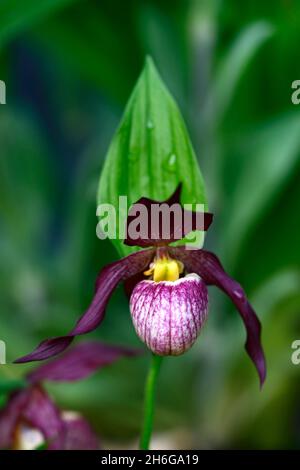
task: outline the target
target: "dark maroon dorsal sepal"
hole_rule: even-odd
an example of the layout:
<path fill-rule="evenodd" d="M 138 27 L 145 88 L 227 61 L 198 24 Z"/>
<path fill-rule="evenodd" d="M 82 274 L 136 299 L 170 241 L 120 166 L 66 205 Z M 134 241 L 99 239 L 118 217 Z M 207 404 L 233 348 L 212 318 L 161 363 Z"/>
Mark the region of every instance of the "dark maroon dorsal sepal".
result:
<path fill-rule="evenodd" d="M 182 239 L 191 232 L 196 230 L 207 231 L 213 220 L 213 214 L 206 212 L 194 212 L 185 210 L 180 203 L 180 198 L 182 187 L 182 183 L 180 183 L 172 195 L 166 201 L 157 201 L 153 199 L 142 197 L 132 205 L 129 211 L 126 223 L 126 237 L 124 241 L 124 245 L 144 247 L 167 245 L 175 241 Z"/>

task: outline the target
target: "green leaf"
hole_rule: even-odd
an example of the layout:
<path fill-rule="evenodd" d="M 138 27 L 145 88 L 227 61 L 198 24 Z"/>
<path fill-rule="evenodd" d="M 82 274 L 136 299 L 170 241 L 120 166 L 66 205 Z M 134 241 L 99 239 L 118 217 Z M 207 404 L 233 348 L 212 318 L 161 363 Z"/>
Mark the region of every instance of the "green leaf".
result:
<path fill-rule="evenodd" d="M 219 121 L 222 119 L 231 101 L 239 80 L 247 66 L 259 48 L 266 40 L 270 38 L 273 33 L 273 27 L 267 21 L 259 21 L 247 26 L 238 36 L 220 64 L 218 70 L 215 81 L 213 85 L 212 95 L 216 108 L 215 115 Z"/>
<path fill-rule="evenodd" d="M 249 232 L 260 222 L 264 214 L 274 203 L 293 174 L 295 168 L 299 161 L 300 151 L 300 114 L 296 112 L 283 115 L 269 123 L 244 141 L 239 158 L 243 160 L 243 164 L 236 181 L 232 181 L 232 192 L 225 215 L 227 221 L 223 235 L 223 246 L 231 246 L 231 250 L 224 255 L 232 262 L 236 261 L 242 245 Z M 281 231 L 281 216 L 279 212 L 274 231 Z"/>
<path fill-rule="evenodd" d="M 46 207 L 52 196 L 51 192 L 52 188 L 50 182 L 53 172 L 46 144 L 38 133 L 34 123 L 29 120 L 27 116 L 15 111 L 11 111 L 4 107 L 0 111 L 0 133 L 1 147 L 0 170 L 0 185 L 1 189 L 0 208 L 3 225 L 1 233 L 0 251 L 3 257 L 7 255 L 8 247 L 4 247 L 5 242 L 12 246 L 14 254 L 18 245 L 25 256 L 32 252 L 37 253 L 39 243 L 44 224 L 47 219 L 47 212 Z M 12 266 L 12 258 L 9 263 L 1 263 L 0 271 L 8 265 Z"/>
<path fill-rule="evenodd" d="M 30 27 L 36 22 L 42 20 L 59 9 L 60 9 L 74 2 L 76 0 L 28 0 L 25 2 L 21 2 L 18 0 L 2 0 L 0 6 L 0 47 L 5 42 L 11 39 L 16 35 L 22 32 L 26 29 Z"/>
<path fill-rule="evenodd" d="M 132 94 L 118 129 L 110 145 L 100 180 L 98 196 L 98 204 L 105 203 L 111 204 L 115 207 L 120 218 L 116 221 L 117 233 L 120 225 L 124 227 L 127 214 L 126 210 L 118 210 L 120 196 L 128 196 L 128 208 L 142 196 L 163 200 L 169 197 L 175 189 L 179 182 L 183 182 L 182 203 L 199 204 L 206 204 L 206 200 L 203 179 L 183 120 L 175 102 L 164 85 L 151 59 L 148 57 L 143 71 Z M 120 255 L 126 255 L 135 250 L 125 246 L 122 240 L 112 240 Z"/>

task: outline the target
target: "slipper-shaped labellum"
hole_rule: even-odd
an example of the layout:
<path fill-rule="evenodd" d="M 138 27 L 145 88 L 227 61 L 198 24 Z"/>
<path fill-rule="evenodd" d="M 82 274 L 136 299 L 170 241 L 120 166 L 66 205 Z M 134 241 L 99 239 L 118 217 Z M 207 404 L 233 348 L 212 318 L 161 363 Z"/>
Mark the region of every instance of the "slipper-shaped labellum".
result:
<path fill-rule="evenodd" d="M 164 281 L 156 282 L 153 280 L 143 280 L 137 284 L 132 293 L 130 300 L 130 309 L 135 329 L 138 335 L 151 351 L 159 355 L 180 355 L 189 349 L 193 344 L 198 336 L 207 316 L 208 295 L 206 285 L 197 274 L 189 274 L 174 281 Z"/>

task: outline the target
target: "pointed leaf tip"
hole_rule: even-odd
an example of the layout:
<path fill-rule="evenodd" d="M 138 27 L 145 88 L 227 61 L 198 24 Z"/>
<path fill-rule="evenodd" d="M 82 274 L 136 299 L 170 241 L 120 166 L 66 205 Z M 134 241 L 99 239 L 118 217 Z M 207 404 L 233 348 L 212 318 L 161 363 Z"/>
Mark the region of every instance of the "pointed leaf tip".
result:
<path fill-rule="evenodd" d="M 154 61 L 152 58 L 152 56 L 147 54 L 145 58 L 145 67 L 147 67 L 152 68 L 152 67 L 156 69 Z"/>

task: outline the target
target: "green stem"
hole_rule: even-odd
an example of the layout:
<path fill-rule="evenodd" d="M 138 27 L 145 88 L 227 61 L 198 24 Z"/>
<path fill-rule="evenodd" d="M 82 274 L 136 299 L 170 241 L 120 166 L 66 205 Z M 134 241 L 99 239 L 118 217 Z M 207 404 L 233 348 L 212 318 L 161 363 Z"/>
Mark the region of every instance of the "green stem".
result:
<path fill-rule="evenodd" d="M 162 356 L 152 354 L 152 359 L 149 370 L 146 382 L 145 391 L 144 414 L 144 419 L 140 442 L 140 449 L 144 450 L 148 450 L 152 432 L 153 424 L 154 411 L 156 388 L 157 380 L 162 360 Z"/>

